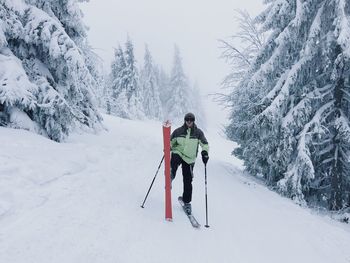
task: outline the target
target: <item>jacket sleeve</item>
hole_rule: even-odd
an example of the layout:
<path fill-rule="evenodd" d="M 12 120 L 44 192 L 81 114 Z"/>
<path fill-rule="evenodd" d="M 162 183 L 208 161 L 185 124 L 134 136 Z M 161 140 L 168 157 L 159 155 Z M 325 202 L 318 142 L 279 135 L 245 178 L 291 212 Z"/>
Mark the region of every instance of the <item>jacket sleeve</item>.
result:
<path fill-rule="evenodd" d="M 203 132 L 203 131 L 200 130 L 199 135 L 199 143 L 202 149 L 202 151 L 207 151 L 208 154 L 209 152 L 209 145 L 207 140 Z"/>

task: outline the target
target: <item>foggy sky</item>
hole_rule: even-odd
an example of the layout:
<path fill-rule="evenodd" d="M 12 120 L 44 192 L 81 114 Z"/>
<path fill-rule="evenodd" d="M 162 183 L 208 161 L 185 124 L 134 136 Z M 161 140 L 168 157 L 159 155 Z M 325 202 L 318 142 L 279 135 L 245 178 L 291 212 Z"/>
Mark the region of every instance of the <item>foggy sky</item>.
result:
<path fill-rule="evenodd" d="M 174 42 L 178 45 L 182 55 L 185 72 L 189 75 L 191 82 L 196 81 L 201 89 L 202 94 L 220 92 L 220 83 L 228 71 L 228 67 L 223 60 L 219 59 L 220 53 L 219 45 L 217 40 L 225 38 L 235 33 L 237 24 L 234 19 L 234 9 L 246 9 L 250 14 L 257 15 L 263 8 L 262 0 L 246 0 L 242 1 L 226 0 L 207 1 L 197 0 L 90 0 L 90 2 L 81 5 L 85 15 L 84 21 L 90 28 L 88 34 L 91 45 L 95 48 L 95 52 L 103 59 L 108 69 L 114 54 L 113 48 L 120 44 L 124 45 L 128 34 L 132 40 L 135 48 L 136 58 L 139 64 L 143 63 L 144 45 L 147 43 L 155 61 L 164 66 L 166 70 L 170 72 L 173 56 Z M 216 108 L 214 116 L 220 113 Z"/>

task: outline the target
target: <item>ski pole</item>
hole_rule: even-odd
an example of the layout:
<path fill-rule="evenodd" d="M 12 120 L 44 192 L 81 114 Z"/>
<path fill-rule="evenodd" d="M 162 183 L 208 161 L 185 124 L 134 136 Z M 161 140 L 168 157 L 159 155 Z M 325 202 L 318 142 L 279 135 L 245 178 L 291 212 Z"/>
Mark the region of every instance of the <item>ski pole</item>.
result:
<path fill-rule="evenodd" d="M 205 165 L 205 195 L 206 211 L 206 223 L 205 227 L 208 228 L 209 228 L 208 221 L 208 208 L 207 193 L 207 174 L 206 163 Z"/>
<path fill-rule="evenodd" d="M 155 180 L 160 168 L 162 163 L 164 159 L 164 154 L 163 156 L 157 170 L 150 186 L 147 193 L 145 198 L 141 206 L 143 209 L 144 207 L 144 205 L 149 194 Z"/>

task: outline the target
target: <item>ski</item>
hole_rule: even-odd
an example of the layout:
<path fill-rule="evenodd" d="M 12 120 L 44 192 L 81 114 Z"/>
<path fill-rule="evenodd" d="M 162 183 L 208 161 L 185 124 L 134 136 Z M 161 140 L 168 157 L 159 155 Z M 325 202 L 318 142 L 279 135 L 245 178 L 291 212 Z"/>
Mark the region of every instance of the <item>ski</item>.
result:
<path fill-rule="evenodd" d="M 194 228 L 200 228 L 201 225 L 198 222 L 192 214 L 188 214 L 185 210 L 184 205 L 184 203 L 181 196 L 177 198 L 179 199 L 178 200 L 183 210 L 187 216 L 190 222 Z"/>

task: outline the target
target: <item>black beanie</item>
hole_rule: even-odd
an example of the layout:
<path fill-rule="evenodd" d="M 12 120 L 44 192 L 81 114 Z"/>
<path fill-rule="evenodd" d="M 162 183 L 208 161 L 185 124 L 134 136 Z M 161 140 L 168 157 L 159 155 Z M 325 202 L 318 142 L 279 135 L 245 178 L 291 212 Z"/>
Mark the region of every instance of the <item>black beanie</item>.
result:
<path fill-rule="evenodd" d="M 187 118 L 192 118 L 195 122 L 195 115 L 192 113 L 187 113 L 184 118 L 185 121 Z"/>

